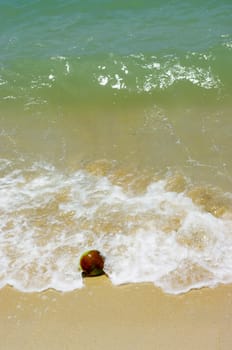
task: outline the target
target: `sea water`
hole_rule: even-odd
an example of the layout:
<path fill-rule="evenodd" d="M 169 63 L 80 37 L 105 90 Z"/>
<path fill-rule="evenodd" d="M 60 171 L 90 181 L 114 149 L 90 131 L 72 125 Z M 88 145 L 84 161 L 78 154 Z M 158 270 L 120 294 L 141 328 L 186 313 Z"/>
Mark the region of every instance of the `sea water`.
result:
<path fill-rule="evenodd" d="M 232 165 L 231 156 L 232 142 L 231 103 L 232 77 L 231 69 L 232 55 L 232 5 L 231 1 L 115 1 L 111 0 L 89 1 L 0 1 L 0 123 L 0 288 L 8 284 L 22 291 L 41 291 L 50 287 L 65 292 L 82 287 L 84 283 L 79 265 L 80 256 L 89 249 L 98 249 L 105 257 L 105 272 L 114 284 L 150 282 L 171 294 L 183 293 L 192 289 L 232 282 Z"/>

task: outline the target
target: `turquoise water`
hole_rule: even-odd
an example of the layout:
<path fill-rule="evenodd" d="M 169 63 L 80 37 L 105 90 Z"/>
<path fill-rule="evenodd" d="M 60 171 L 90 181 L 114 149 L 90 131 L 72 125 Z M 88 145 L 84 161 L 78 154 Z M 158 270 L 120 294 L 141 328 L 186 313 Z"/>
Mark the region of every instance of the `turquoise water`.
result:
<path fill-rule="evenodd" d="M 106 271 L 113 284 L 132 282 L 152 282 L 168 293 L 184 293 L 189 289 L 232 282 L 231 260 L 232 202 L 231 190 L 232 176 L 231 150 L 232 146 L 231 100 L 232 84 L 232 1 L 102 1 L 0 1 L 0 166 L 1 224 L 0 287 L 9 284 L 23 291 L 37 291 L 52 288 L 64 291 L 82 287 L 83 282 L 78 264 L 80 256 L 88 249 L 99 249 L 106 258 Z"/>
<path fill-rule="evenodd" d="M 103 1 L 97 2 L 89 1 L 58 1 L 54 2 L 28 1 L 17 1 L 5 2 L 1 1 L 1 72 L 1 104 L 7 103 L 5 99 L 14 98 L 20 104 L 34 103 L 38 104 L 80 104 L 83 100 L 95 98 L 103 100 L 108 99 L 118 103 L 123 99 L 148 98 L 153 102 L 173 104 L 173 95 L 176 95 L 175 102 L 181 104 L 184 97 L 194 102 L 200 99 L 200 103 L 204 103 L 206 97 L 211 104 L 216 99 L 228 104 L 232 79 L 230 72 L 232 39 L 231 28 L 231 1 L 188 1 L 169 1 L 164 3 L 160 1 L 127 2 Z"/>

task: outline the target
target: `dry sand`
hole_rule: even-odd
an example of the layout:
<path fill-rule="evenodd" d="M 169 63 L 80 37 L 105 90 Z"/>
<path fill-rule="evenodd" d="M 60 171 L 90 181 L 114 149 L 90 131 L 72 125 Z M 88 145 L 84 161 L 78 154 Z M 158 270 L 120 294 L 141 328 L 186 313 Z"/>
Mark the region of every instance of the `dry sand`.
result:
<path fill-rule="evenodd" d="M 86 287 L 71 293 L 61 293 L 51 290 L 41 293 L 21 293 L 9 287 L 0 290 L 0 349 L 8 350 L 17 349 L 29 350 L 78 349 L 108 349 L 137 349 L 180 350 L 217 349 L 228 350 L 232 349 L 232 285 L 220 286 L 214 289 L 207 288 L 190 292 L 184 295 L 174 296 L 165 294 L 151 284 L 138 284 L 115 287 L 105 276 L 96 278 L 89 278 L 85 280 Z"/>

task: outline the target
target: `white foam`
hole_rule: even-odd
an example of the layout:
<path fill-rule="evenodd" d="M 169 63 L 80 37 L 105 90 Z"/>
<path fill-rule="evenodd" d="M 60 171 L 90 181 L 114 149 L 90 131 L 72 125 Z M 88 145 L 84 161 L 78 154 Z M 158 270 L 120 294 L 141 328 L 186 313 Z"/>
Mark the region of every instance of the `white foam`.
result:
<path fill-rule="evenodd" d="M 216 217 L 195 204 L 184 192 L 178 193 L 166 190 L 166 180 L 152 181 L 145 191 L 139 194 L 112 183 L 108 177 L 94 175 L 83 170 L 67 174 L 62 173 L 50 165 L 38 163 L 27 169 L 14 169 L 10 161 L 2 160 L 0 164 L 3 175 L 0 180 L 0 211 L 2 219 L 0 223 L 1 234 L 0 239 L 1 250 L 0 261 L 0 287 L 9 284 L 23 291 L 39 291 L 49 288 L 65 291 L 69 291 L 83 286 L 79 262 L 80 257 L 87 249 L 99 249 L 106 258 L 105 269 L 113 284 L 140 282 L 152 282 L 168 293 L 182 293 L 194 288 L 232 282 L 232 221 L 230 216 Z"/>
<path fill-rule="evenodd" d="M 110 62 L 109 66 L 106 65 L 97 67 L 101 71 L 99 76 L 96 72 L 95 77 L 99 85 L 106 86 L 119 90 L 124 89 L 134 90 L 138 92 L 150 92 L 156 89 L 165 89 L 180 81 L 187 81 L 196 86 L 206 89 L 215 89 L 221 87 L 221 82 L 219 78 L 212 70 L 210 66 L 206 67 L 202 67 L 202 60 L 209 60 L 213 58 L 209 55 L 194 52 L 186 55 L 186 61 L 184 65 L 179 58 L 172 55 L 161 57 L 159 62 L 155 56 L 147 57 L 143 55 L 131 55 L 124 58 L 124 62 L 120 62 L 116 60 L 113 61 L 114 65 Z M 136 69 L 138 71 L 134 80 L 129 79 L 128 71 L 132 72 Z M 194 65 L 188 63 L 188 59 L 191 63 L 193 55 L 198 62 Z"/>

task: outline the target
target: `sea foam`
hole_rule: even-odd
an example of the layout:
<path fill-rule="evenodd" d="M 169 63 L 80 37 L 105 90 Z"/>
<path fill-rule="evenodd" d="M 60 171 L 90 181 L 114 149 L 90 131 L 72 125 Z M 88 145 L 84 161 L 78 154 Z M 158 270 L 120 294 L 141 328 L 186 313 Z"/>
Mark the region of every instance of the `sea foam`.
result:
<path fill-rule="evenodd" d="M 10 161 L 1 160 L 0 201 L 1 220 L 0 227 L 1 232 L 0 239 L 1 252 L 0 259 L 0 288 L 8 284 L 24 292 L 40 291 L 50 288 L 68 292 L 82 287 L 84 283 L 79 265 L 80 256 L 88 249 L 98 249 L 105 257 L 105 271 L 114 285 L 139 282 L 151 282 L 168 293 L 176 294 L 187 292 L 193 288 L 197 288 L 232 282 L 232 239 L 231 235 L 232 225 L 231 196 L 206 187 L 199 189 L 179 175 L 170 177 L 158 178 L 152 175 L 133 173 L 104 162 L 93 163 L 70 172 L 63 172 L 48 164 L 38 163 L 16 169 Z"/>

